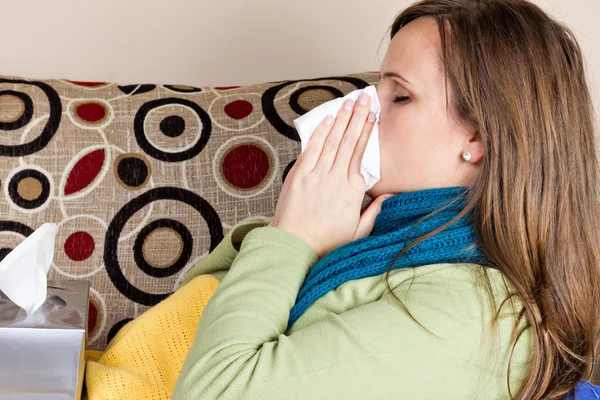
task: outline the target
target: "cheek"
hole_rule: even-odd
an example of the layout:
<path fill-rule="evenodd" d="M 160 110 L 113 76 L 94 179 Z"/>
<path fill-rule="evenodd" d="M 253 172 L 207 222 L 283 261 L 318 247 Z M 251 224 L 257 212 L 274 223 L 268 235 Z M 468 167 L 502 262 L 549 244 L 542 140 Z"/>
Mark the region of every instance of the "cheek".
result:
<path fill-rule="evenodd" d="M 405 119 L 396 118 L 389 116 L 386 118 L 381 118 L 379 128 L 379 134 L 380 150 L 383 163 L 390 167 L 398 167 L 406 162 L 410 162 L 411 155 L 415 150 L 415 134 L 410 122 Z"/>
<path fill-rule="evenodd" d="M 408 113 L 399 111 L 391 113 L 389 112 L 381 116 L 379 128 L 380 138 L 381 145 L 392 145 L 406 142 L 411 140 L 412 132 L 418 131 L 421 128 L 413 121 L 413 117 Z"/>
<path fill-rule="evenodd" d="M 401 142 L 407 144 L 417 145 L 421 143 L 428 146 L 433 146 L 447 141 L 447 136 L 443 133 L 451 130 L 448 121 L 442 111 L 438 110 L 434 104 L 425 106 L 407 105 L 400 105 L 395 108 L 389 108 L 381 113 L 379 128 L 380 140 L 390 144 L 393 142 Z"/>
<path fill-rule="evenodd" d="M 448 128 L 444 119 L 428 110 L 411 110 L 406 107 L 382 115 L 380 119 L 379 131 L 380 149 L 383 158 L 387 163 L 400 164 L 413 164 L 421 161 L 430 163 L 442 158 L 452 147 L 447 134 Z"/>

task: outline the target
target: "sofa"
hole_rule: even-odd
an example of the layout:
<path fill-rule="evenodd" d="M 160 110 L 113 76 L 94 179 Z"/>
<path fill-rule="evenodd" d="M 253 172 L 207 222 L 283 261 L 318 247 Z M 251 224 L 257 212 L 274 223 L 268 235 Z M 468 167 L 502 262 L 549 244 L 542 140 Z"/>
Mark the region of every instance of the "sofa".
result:
<path fill-rule="evenodd" d="M 87 349 L 101 351 L 125 324 L 165 298 L 179 287 L 186 272 L 215 248 L 231 227 L 242 221 L 272 219 L 282 183 L 301 151 L 300 140 L 293 124 L 294 119 L 320 104 L 378 82 L 378 71 L 345 75 L 262 83 L 245 86 L 196 87 L 180 84 L 125 84 L 0 76 L 0 261 L 26 237 L 46 221 L 58 224 L 54 260 L 47 279 L 60 280 L 84 279 L 90 282 Z M 600 384 L 599 367 L 592 383 Z"/>
<path fill-rule="evenodd" d="M 53 264 L 47 278 L 58 280 L 84 279 L 90 282 L 87 349 L 102 350 L 123 325 L 165 298 L 177 288 L 187 270 L 213 250 L 232 226 L 245 220 L 270 220 L 273 216 L 282 183 L 300 152 L 300 141 L 292 121 L 319 104 L 378 82 L 378 71 L 338 76 L 263 83 L 239 87 L 195 87 L 179 84 L 125 84 L 35 79 L 10 76 L 0 78 L 0 259 L 46 221 L 58 224 Z"/>

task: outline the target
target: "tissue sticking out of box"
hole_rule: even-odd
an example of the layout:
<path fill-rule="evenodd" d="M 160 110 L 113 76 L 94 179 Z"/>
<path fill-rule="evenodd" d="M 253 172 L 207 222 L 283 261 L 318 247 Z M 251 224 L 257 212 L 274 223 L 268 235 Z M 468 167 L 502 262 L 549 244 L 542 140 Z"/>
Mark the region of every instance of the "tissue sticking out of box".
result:
<path fill-rule="evenodd" d="M 47 290 L 47 274 L 53 262 L 55 239 L 58 228 L 55 223 L 44 223 L 7 255 L 0 264 L 0 289 L 10 300 L 30 314 L 34 313 L 46 300 Z"/>
<path fill-rule="evenodd" d="M 351 99 L 356 101 L 361 93 L 365 92 L 371 96 L 371 103 L 370 110 L 376 113 L 376 121 L 368 140 L 361 164 L 361 173 L 365 180 L 367 191 L 380 179 L 380 157 L 379 134 L 380 105 L 375 85 L 372 85 L 365 88 L 353 91 L 341 98 L 337 98 L 322 104 L 293 121 L 301 141 L 301 152 L 304 152 L 309 141 L 318 125 L 329 115 L 336 116 L 346 99 Z"/>

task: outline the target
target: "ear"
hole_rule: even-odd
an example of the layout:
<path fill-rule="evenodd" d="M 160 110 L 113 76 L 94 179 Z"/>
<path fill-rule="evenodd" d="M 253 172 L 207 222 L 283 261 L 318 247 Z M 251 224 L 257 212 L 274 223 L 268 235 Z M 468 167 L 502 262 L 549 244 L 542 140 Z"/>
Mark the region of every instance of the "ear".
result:
<path fill-rule="evenodd" d="M 463 151 L 469 152 L 471 155 L 471 159 L 469 162 L 473 164 L 476 164 L 480 162 L 484 155 L 484 147 L 477 134 L 473 134 L 465 143 Z"/>

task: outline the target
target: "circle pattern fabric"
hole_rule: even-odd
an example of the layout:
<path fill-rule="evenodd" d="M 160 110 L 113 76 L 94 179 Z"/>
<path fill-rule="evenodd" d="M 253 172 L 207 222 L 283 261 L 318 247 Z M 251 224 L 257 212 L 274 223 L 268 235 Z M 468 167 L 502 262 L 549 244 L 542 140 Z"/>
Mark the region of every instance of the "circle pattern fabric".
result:
<path fill-rule="evenodd" d="M 141 84 L 119 85 L 108 82 L 84 82 L 65 80 L 33 80 L 14 77 L 0 77 L 0 260 L 44 222 L 55 222 L 59 228 L 55 244 L 55 257 L 48 278 L 52 280 L 84 279 L 90 281 L 88 349 L 103 350 L 110 339 L 128 322 L 176 290 L 187 271 L 216 247 L 230 228 L 242 221 L 272 218 L 279 191 L 300 150 L 299 138 L 293 126 L 294 119 L 322 103 L 377 82 L 377 71 L 345 76 L 274 82 L 244 86 L 197 87 L 177 84 Z"/>

